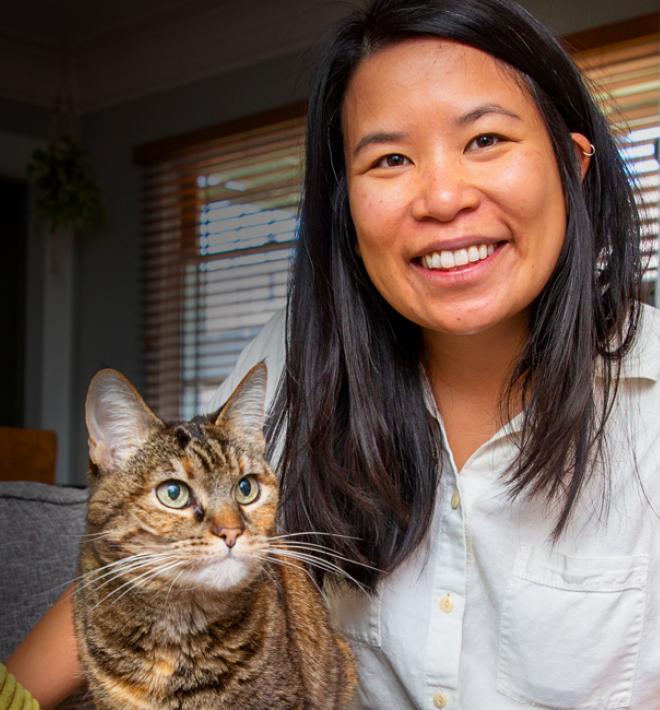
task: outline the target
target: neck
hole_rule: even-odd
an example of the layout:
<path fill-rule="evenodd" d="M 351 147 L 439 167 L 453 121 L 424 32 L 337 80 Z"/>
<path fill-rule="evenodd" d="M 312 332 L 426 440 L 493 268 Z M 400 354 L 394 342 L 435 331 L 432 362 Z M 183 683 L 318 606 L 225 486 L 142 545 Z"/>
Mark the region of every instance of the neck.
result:
<path fill-rule="evenodd" d="M 443 418 L 448 436 L 459 468 L 471 452 L 496 432 L 508 417 L 517 414 L 521 410 L 520 393 L 515 388 L 508 403 L 503 399 L 527 338 L 527 314 L 513 322 L 509 321 L 485 332 L 467 335 L 461 335 L 424 331 L 423 335 L 424 351 L 424 364 L 438 408 Z"/>
<path fill-rule="evenodd" d="M 424 364 L 432 383 L 438 383 L 458 392 L 467 393 L 477 391 L 494 391 L 501 394 L 512 375 L 526 342 L 527 328 L 514 327 L 508 323 L 497 328 L 476 334 L 466 335 L 457 335 L 425 331 L 423 335 L 424 351 Z"/>

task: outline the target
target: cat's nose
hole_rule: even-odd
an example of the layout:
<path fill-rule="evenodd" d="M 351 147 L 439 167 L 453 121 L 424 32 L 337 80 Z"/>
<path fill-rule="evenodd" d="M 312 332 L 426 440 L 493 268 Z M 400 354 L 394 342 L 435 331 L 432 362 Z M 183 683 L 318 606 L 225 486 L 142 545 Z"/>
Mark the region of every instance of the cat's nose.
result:
<path fill-rule="evenodd" d="M 228 548 L 232 548 L 235 544 L 238 537 L 242 534 L 243 530 L 237 527 L 218 527 L 214 526 L 211 530 L 213 534 L 224 540 Z"/>

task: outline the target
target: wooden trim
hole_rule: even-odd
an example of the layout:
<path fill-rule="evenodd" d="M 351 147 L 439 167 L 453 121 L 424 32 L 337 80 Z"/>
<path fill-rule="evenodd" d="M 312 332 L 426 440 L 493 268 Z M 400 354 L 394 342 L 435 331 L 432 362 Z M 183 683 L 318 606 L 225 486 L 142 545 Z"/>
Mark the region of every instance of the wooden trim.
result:
<path fill-rule="evenodd" d="M 138 163 L 147 163 L 168 158 L 201 144 L 242 132 L 258 129 L 271 124 L 305 116 L 307 105 L 306 100 L 269 110 L 212 126 L 146 143 L 135 147 L 133 154 L 134 161 Z"/>
<path fill-rule="evenodd" d="M 562 38 L 566 47 L 572 52 L 578 52 L 597 48 L 603 46 L 633 39 L 658 32 L 660 28 L 660 12 L 657 12 L 605 25 L 566 35 Z"/>

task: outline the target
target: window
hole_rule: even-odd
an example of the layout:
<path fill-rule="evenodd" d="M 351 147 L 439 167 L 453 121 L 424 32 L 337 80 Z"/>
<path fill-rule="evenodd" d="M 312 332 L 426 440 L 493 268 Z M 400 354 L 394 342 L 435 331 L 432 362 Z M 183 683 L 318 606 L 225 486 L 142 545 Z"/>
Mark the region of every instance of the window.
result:
<path fill-rule="evenodd" d="M 660 15 L 656 14 L 633 20 L 622 25 L 611 26 L 574 36 L 568 42 L 578 47 L 588 45 L 576 54 L 576 60 L 583 72 L 593 84 L 594 92 L 618 137 L 622 154 L 639 188 L 637 198 L 641 216 L 642 241 L 641 245 L 645 268 L 643 280 L 643 295 L 645 300 L 660 307 L 660 292 L 658 288 L 658 269 L 660 217 L 660 36 L 659 29 Z"/>
<path fill-rule="evenodd" d="M 148 402 L 165 418 L 189 417 L 203 410 L 213 392 L 229 372 L 242 349 L 277 309 L 284 308 L 289 265 L 295 242 L 303 157 L 304 107 L 300 105 L 136 149 L 136 159 L 144 165 L 143 214 L 143 388 Z M 595 83 L 597 96 L 618 133 L 622 152 L 641 188 L 639 197 L 643 218 L 643 251 L 648 265 L 644 280 L 645 298 L 660 305 L 660 293 L 657 288 L 660 197 L 659 147 L 660 135 L 660 40 L 657 14 L 566 38 L 584 72 Z"/>
<path fill-rule="evenodd" d="M 144 391 L 147 399 L 164 418 L 190 417 L 202 410 L 219 384 L 227 376 L 242 349 L 275 312 L 285 306 L 288 269 L 297 230 L 297 212 L 302 174 L 304 120 L 301 107 L 290 107 L 283 118 L 270 114 L 252 122 L 262 124 L 235 132 L 225 129 L 228 134 L 168 150 L 169 156 L 147 163 L 144 176 L 143 259 L 143 355 Z"/>

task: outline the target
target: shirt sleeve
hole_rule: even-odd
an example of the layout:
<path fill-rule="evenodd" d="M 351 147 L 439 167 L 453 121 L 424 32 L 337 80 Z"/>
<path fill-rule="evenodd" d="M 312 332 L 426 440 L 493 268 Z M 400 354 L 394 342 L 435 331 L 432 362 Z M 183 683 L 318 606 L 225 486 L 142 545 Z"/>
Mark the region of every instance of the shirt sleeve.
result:
<path fill-rule="evenodd" d="M 276 313 L 263 327 L 257 336 L 242 351 L 233 370 L 218 388 L 205 408 L 205 412 L 213 412 L 219 409 L 250 369 L 259 362 L 264 361 L 267 368 L 266 410 L 271 404 L 285 363 L 285 338 L 286 316 L 285 309 Z"/>
<path fill-rule="evenodd" d="M 15 678 L 11 673 L 9 673 L 4 665 L 0 662 L 0 707 L 4 710 L 39 710 L 39 704 L 32 696 Z"/>

